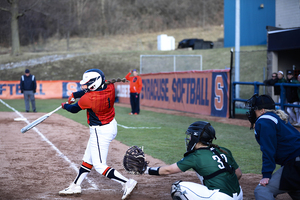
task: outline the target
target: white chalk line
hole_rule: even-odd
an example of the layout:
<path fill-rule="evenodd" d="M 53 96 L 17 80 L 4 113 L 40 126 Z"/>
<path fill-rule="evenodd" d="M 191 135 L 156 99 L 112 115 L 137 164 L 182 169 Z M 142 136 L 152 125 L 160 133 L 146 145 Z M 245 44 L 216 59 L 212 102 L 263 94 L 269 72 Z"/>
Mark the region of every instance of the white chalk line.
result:
<path fill-rule="evenodd" d="M 42 138 L 42 139 L 50 145 L 59 155 L 62 158 L 69 163 L 70 163 L 70 167 L 73 168 L 78 174 L 78 169 L 76 165 L 67 158 L 69 157 L 66 156 L 52 143 L 35 127 L 32 129 L 37 132 Z M 26 120 L 24 121 L 28 124 L 30 123 L 21 113 L 16 110 L 12 107 L 7 104 L 1 99 L 0 98 L 0 102 L 12 110 L 22 118 L 25 118 Z M 86 179 L 90 184 L 93 187 L 88 189 L 100 190 L 99 189 L 95 183 L 90 179 L 87 176 Z"/>
<path fill-rule="evenodd" d="M 117 125 L 126 129 L 161 129 L 161 127 L 129 127 L 124 125 L 118 124 Z"/>

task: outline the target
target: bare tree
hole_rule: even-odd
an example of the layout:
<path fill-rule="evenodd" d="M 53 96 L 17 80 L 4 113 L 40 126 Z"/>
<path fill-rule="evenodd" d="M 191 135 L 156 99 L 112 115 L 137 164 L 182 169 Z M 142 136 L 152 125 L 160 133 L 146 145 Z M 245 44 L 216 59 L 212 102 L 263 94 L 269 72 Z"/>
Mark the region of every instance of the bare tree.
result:
<path fill-rule="evenodd" d="M 219 25 L 223 23 L 223 8 L 224 4 L 223 0 L 156 0 L 58 0 L 26 0 L 21 1 L 17 0 L 0 0 L 0 43 L 7 45 L 10 41 L 7 35 L 11 35 L 12 54 L 16 55 L 20 54 L 20 44 L 25 45 L 39 43 L 42 38 L 44 42 L 49 38 L 55 36 L 60 39 L 66 38 L 67 42 L 67 49 L 69 49 L 70 42 L 70 38 L 75 36 L 80 37 L 93 37 L 101 35 L 131 34 L 163 31 L 168 29 L 172 29 L 196 27 L 208 27 L 211 25 Z M 20 18 L 24 13 L 31 9 L 24 17 Z M 8 22 L 11 22 L 11 29 L 8 28 Z M 38 5 L 34 6 L 37 2 L 41 2 Z"/>
<path fill-rule="evenodd" d="M 8 8 L 0 7 L 0 10 L 8 12 L 11 14 L 11 32 L 12 44 L 12 48 L 11 55 L 16 56 L 20 55 L 21 54 L 20 47 L 19 32 L 18 21 L 19 17 L 21 17 L 35 5 L 35 4 L 39 2 L 37 0 L 36 3 L 32 4 L 32 6 L 22 12 L 19 12 L 19 6 L 18 8 L 19 0 L 8 0 L 6 1 L 10 4 L 10 8 Z"/>

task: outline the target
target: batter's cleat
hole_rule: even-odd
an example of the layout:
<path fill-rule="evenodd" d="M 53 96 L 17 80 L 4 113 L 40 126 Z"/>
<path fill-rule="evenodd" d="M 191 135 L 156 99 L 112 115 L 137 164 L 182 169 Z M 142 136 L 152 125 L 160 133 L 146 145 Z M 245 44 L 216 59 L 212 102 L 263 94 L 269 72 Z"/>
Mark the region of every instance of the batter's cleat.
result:
<path fill-rule="evenodd" d="M 134 115 L 138 115 L 138 113 L 134 113 Z"/>
<path fill-rule="evenodd" d="M 129 115 L 133 115 L 133 113 L 129 113 Z"/>
<path fill-rule="evenodd" d="M 137 181 L 133 180 L 134 179 L 130 179 L 124 184 L 123 188 L 124 192 L 122 198 L 122 200 L 124 200 L 129 197 L 129 196 L 133 190 L 137 185 Z"/>
<path fill-rule="evenodd" d="M 72 183 L 69 187 L 63 190 L 59 191 L 59 195 L 63 195 L 61 196 L 65 195 L 80 194 L 81 192 L 81 186 L 76 184 Z"/>

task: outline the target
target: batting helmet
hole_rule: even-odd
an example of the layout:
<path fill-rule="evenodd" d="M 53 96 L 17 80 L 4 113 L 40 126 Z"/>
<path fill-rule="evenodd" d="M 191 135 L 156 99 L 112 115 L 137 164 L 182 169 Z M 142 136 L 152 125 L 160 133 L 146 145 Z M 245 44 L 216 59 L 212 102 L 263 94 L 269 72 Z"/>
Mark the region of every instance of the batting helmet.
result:
<path fill-rule="evenodd" d="M 187 152 L 194 150 L 194 148 L 198 142 L 201 142 L 203 144 L 209 145 L 212 143 L 213 139 L 217 139 L 215 135 L 215 131 L 213 127 L 212 127 L 210 123 L 203 121 L 196 121 L 189 126 L 186 132 L 186 142 Z"/>
<path fill-rule="evenodd" d="M 93 91 L 97 90 L 99 87 L 103 88 L 105 81 L 105 76 L 103 72 L 101 70 L 97 69 L 92 69 L 85 71 L 83 75 L 83 79 L 80 82 L 80 83 L 82 86 L 86 86 L 88 90 Z"/>

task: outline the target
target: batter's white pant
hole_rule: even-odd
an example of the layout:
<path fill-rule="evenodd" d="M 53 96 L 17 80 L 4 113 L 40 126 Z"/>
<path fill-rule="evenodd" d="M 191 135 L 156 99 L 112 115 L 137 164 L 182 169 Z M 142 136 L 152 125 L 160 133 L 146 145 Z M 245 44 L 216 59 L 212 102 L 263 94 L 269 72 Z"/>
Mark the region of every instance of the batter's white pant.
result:
<path fill-rule="evenodd" d="M 117 123 L 115 119 L 113 119 L 110 123 L 102 126 L 90 126 L 90 136 L 85 153 L 83 157 L 83 161 L 92 165 L 98 173 L 103 174 L 103 173 L 108 166 L 107 167 L 106 161 L 110 143 L 116 136 L 117 134 Z"/>
<path fill-rule="evenodd" d="M 175 193 L 174 194 L 173 199 L 190 200 L 242 200 L 243 198 L 243 194 L 242 189 L 241 189 L 239 194 L 235 193 L 234 192 L 233 197 L 221 192 L 220 193 L 218 189 L 214 190 L 209 190 L 206 186 L 199 184 L 191 182 L 180 182 L 177 186 L 177 192 Z M 172 186 L 171 193 L 172 191 L 174 192 L 174 183 Z"/>

